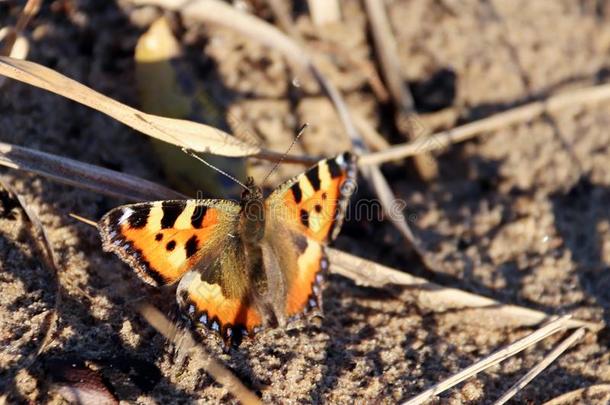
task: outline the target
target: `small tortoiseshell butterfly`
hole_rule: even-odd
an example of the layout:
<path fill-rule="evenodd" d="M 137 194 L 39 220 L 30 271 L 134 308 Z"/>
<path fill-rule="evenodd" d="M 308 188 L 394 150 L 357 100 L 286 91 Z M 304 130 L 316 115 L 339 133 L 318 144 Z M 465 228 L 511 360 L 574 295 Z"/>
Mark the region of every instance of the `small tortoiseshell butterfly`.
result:
<path fill-rule="evenodd" d="M 355 188 L 356 173 L 355 158 L 347 152 L 334 158 L 321 161 L 304 173 L 282 184 L 268 198 L 263 199 L 262 190 L 249 179 L 239 204 L 229 200 L 169 200 L 120 206 L 108 212 L 98 223 L 104 250 L 113 252 L 132 267 L 145 282 L 157 286 L 178 282 L 177 300 L 181 310 L 195 324 L 207 327 L 220 335 L 227 346 L 238 346 L 244 336 L 251 336 L 261 328 L 280 325 L 309 312 L 321 310 L 321 284 L 328 266 L 324 245 L 338 235 L 349 198 Z"/>

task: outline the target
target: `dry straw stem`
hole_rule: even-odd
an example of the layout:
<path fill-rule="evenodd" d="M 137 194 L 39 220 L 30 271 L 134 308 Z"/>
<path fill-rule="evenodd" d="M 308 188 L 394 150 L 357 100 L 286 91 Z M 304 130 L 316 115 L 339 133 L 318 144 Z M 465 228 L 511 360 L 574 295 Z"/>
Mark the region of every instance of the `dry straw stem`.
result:
<path fill-rule="evenodd" d="M 142 112 L 103 95 L 53 70 L 32 62 L 18 60 L 13 58 L 0 56 L 0 74 L 11 78 L 49 91 L 80 103 L 103 113 L 151 137 L 182 147 L 202 152 L 231 157 L 238 157 L 249 156 L 278 161 L 284 154 L 261 149 L 257 146 L 240 140 L 216 128 L 191 121 L 158 116 Z M 293 162 L 310 163 L 312 159 L 287 156 L 284 161 Z"/>
<path fill-rule="evenodd" d="M 412 405 L 421 404 L 473 376 L 509 358 L 551 335 L 569 328 L 568 324 L 569 316 L 565 316 L 551 322 L 525 337 L 497 351 L 493 354 L 437 384 L 408 401 L 403 405 Z"/>
<path fill-rule="evenodd" d="M 331 272 L 341 275 L 352 280 L 358 285 L 368 287 L 380 288 L 392 285 L 402 286 L 411 288 L 419 305 L 437 312 L 460 309 L 478 309 L 490 312 L 484 320 L 490 319 L 499 326 L 504 327 L 532 326 L 537 325 L 550 319 L 550 315 L 540 311 L 513 305 L 506 305 L 492 299 L 457 289 L 444 287 L 429 281 L 423 278 L 417 277 L 329 247 L 328 253 L 331 264 Z M 581 321 L 573 319 L 569 319 L 564 322 L 570 328 L 578 328 L 583 327 L 593 331 L 599 331 L 602 326 L 595 323 Z M 482 317 L 479 312 L 478 317 Z"/>
<path fill-rule="evenodd" d="M 41 175 L 59 182 L 83 188 L 99 193 L 114 197 L 123 198 L 133 201 L 143 201 L 164 198 L 186 198 L 186 196 L 170 189 L 146 180 L 97 166 L 15 145 L 0 142 L 0 165 Z"/>
<path fill-rule="evenodd" d="M 317 68 L 313 62 L 307 50 L 275 27 L 256 17 L 242 12 L 222 2 L 215 0 L 129 0 L 135 4 L 151 4 L 181 12 L 183 16 L 200 22 L 213 24 L 231 29 L 282 53 L 288 61 L 296 64 L 302 69 L 311 73 L 323 90 L 333 103 L 356 153 L 361 154 L 367 151 L 360 134 L 355 125 L 345 102 L 339 91 L 335 87 Z M 362 167 L 361 173 L 375 191 L 385 212 L 392 212 L 393 204 L 395 198 L 390 187 L 377 166 Z M 402 235 L 413 247 L 422 260 L 430 269 L 434 270 L 434 266 L 426 260 L 425 252 L 412 233 L 402 213 L 394 212 L 388 217 Z"/>
<path fill-rule="evenodd" d="M 550 400 L 544 403 L 543 405 L 570 405 L 580 403 L 588 403 L 584 401 L 592 396 L 600 394 L 610 394 L 610 384 L 599 384 L 595 385 L 592 385 L 588 387 L 579 389 L 572 391 Z"/>
<path fill-rule="evenodd" d="M 167 339 L 173 342 L 179 350 L 186 351 L 191 359 L 193 364 L 199 365 L 212 377 L 219 383 L 225 387 L 237 400 L 244 404 L 262 404 L 259 398 L 242 384 L 241 381 L 219 362 L 211 356 L 199 345 L 194 340 L 188 331 L 184 330 L 178 328 L 172 323 L 159 311 L 153 306 L 149 304 L 143 304 L 137 308 L 141 315 L 159 332 Z"/>
<path fill-rule="evenodd" d="M 525 375 L 515 384 L 499 399 L 493 405 L 501 405 L 507 402 L 538 375 L 543 371 L 564 352 L 579 340 L 582 339 L 585 334 L 585 328 L 579 328 L 563 341 L 555 348 L 538 364 Z"/>
<path fill-rule="evenodd" d="M 406 139 L 413 140 L 424 134 L 417 134 L 418 128 L 414 123 L 420 122 L 415 111 L 413 98 L 406 84 L 405 79 L 402 74 L 398 57 L 398 47 L 391 29 L 391 25 L 385 9 L 385 2 L 378 0 L 364 0 L 372 35 L 380 62 L 381 71 L 389 90 L 397 110 L 395 116 L 396 126 Z M 430 180 L 438 176 L 438 164 L 430 154 L 423 154 L 414 158 L 415 167 L 422 179 Z"/>
<path fill-rule="evenodd" d="M 362 156 L 360 160 L 360 165 L 377 165 L 387 162 L 397 160 L 427 152 L 448 147 L 452 144 L 461 142 L 482 134 L 515 124 L 532 120 L 544 114 L 550 114 L 567 107 L 578 105 L 587 105 L 600 103 L 610 99 L 610 84 L 606 84 L 582 89 L 550 97 L 545 100 L 529 103 L 453 129 L 439 132 L 429 136 L 419 138 L 412 142 L 395 146 L 383 151 Z"/>

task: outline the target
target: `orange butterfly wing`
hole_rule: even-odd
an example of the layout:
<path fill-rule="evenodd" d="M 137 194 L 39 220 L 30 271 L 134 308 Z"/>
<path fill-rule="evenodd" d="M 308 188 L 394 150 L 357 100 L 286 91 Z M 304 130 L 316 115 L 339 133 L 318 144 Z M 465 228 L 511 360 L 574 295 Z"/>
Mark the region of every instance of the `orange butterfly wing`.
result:
<path fill-rule="evenodd" d="M 115 253 L 133 268 L 144 281 L 155 286 L 174 283 L 190 268 L 200 260 L 201 256 L 213 246 L 218 245 L 225 234 L 235 227 L 239 212 L 239 206 L 229 201 L 217 200 L 169 200 L 120 206 L 108 212 L 99 223 L 99 227 L 104 250 Z"/>
<path fill-rule="evenodd" d="M 323 160 L 302 174 L 285 183 L 272 193 L 266 201 L 267 209 L 267 222 L 266 237 L 272 246 L 280 247 L 276 255 L 284 272 L 287 286 L 286 313 L 289 317 L 294 317 L 310 310 L 320 308 L 321 304 L 321 282 L 329 264 L 323 247 L 326 243 L 335 239 L 341 227 L 349 199 L 356 187 L 356 162 L 354 156 L 347 152 L 334 158 Z"/>
<path fill-rule="evenodd" d="M 238 346 L 244 336 L 253 336 L 263 322 L 261 316 L 251 300 L 247 291 L 233 295 L 222 288 L 222 283 L 214 283 L 207 279 L 205 273 L 198 271 L 188 271 L 178 285 L 177 298 L 181 310 L 194 322 L 196 326 L 205 327 L 220 335 L 226 346 Z M 250 285 L 244 285 L 245 289 L 249 289 Z M 229 272 L 235 269 L 223 269 Z M 222 266 L 220 259 L 217 264 Z"/>

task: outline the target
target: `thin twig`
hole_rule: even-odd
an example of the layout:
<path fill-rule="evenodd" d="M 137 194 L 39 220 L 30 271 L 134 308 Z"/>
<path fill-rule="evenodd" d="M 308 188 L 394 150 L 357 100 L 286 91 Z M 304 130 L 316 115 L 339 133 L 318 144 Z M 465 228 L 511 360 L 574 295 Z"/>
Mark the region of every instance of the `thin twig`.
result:
<path fill-rule="evenodd" d="M 438 313 L 450 310 L 457 310 L 476 309 L 490 311 L 490 316 L 505 326 L 535 326 L 550 319 L 551 315 L 543 312 L 515 305 L 507 305 L 493 299 L 433 283 L 423 278 L 413 276 L 409 274 L 332 248 L 327 249 L 331 265 L 331 272 L 350 279 L 360 286 L 379 288 L 391 285 L 397 285 L 411 288 L 419 306 L 430 309 Z M 565 324 L 570 328 L 578 328 L 583 327 L 595 332 L 600 330 L 603 326 L 597 323 L 588 322 L 575 319 L 568 319 Z"/>
<path fill-rule="evenodd" d="M 167 339 L 173 342 L 179 350 L 184 350 L 188 352 L 191 357 L 201 364 L 203 369 L 213 378 L 222 385 L 239 401 L 245 404 L 262 404 L 259 398 L 252 392 L 245 387 L 240 380 L 218 361 L 206 352 L 201 345 L 197 344 L 191 336 L 189 331 L 179 329 L 176 325 L 172 323 L 159 311 L 153 306 L 149 304 L 144 304 L 138 307 L 138 311 L 146 320 L 151 325 Z"/>
<path fill-rule="evenodd" d="M 282 30 L 287 33 L 290 37 L 302 46 L 308 45 L 309 48 L 321 53 L 331 54 L 346 59 L 348 63 L 352 64 L 366 79 L 379 101 L 384 102 L 388 100 L 389 96 L 387 91 L 373 63 L 366 59 L 361 59 L 357 57 L 351 52 L 338 43 L 330 42 L 326 42 L 319 39 L 310 39 L 306 41 L 297 29 L 295 24 L 289 12 L 286 8 L 287 4 L 284 0 L 266 0 Z"/>
<path fill-rule="evenodd" d="M 170 189 L 149 181 L 122 173 L 59 156 L 15 145 L 0 142 L 0 165 L 41 175 L 56 181 L 83 188 L 106 195 L 138 201 L 173 198 L 186 198 L 186 196 Z"/>
<path fill-rule="evenodd" d="M 543 371 L 564 352 L 585 335 L 585 328 L 579 328 L 557 346 L 538 364 L 533 368 L 516 383 L 500 398 L 493 405 L 502 405 L 507 402 L 538 375 Z"/>
<path fill-rule="evenodd" d="M 463 381 L 509 358 L 551 335 L 568 328 L 567 323 L 569 316 L 564 316 L 544 326 L 527 336 L 515 342 L 470 366 L 428 389 L 410 400 L 405 402 L 404 405 L 413 405 L 420 404 L 449 389 Z"/>
<path fill-rule="evenodd" d="M 570 106 L 579 105 L 589 105 L 604 102 L 610 99 L 610 84 L 603 85 L 586 88 L 563 94 L 553 96 L 545 100 L 529 103 L 453 129 L 439 132 L 430 136 L 419 138 L 412 142 L 394 146 L 386 150 L 360 157 L 359 165 L 377 165 L 387 162 L 401 159 L 434 150 L 446 148 L 452 144 L 462 142 L 484 133 L 491 132 L 515 124 L 532 120 L 544 114 L 549 114 Z"/>
<path fill-rule="evenodd" d="M 374 63 L 367 59 L 362 58 L 340 44 L 331 40 L 323 41 L 320 39 L 311 39 L 308 43 L 311 48 L 324 53 L 340 57 L 344 59 L 349 63 L 353 65 L 355 69 L 359 70 L 366 79 L 372 91 L 379 102 L 384 103 L 388 101 L 390 97 L 387 89 L 380 76 Z"/>

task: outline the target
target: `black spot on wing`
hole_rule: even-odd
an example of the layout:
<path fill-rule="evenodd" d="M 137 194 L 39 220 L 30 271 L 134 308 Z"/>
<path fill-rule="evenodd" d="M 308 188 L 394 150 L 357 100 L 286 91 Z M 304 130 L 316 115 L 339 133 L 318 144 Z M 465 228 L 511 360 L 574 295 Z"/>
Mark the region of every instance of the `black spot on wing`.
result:
<path fill-rule="evenodd" d="M 321 185 L 321 181 L 319 175 L 319 166 L 316 166 L 306 172 L 306 176 L 313 188 L 316 192 L 320 190 Z"/>
<path fill-rule="evenodd" d="M 173 251 L 176 245 L 176 243 L 173 239 L 166 244 L 166 250 L 169 251 Z"/>
<path fill-rule="evenodd" d="M 317 213 L 321 213 L 322 211 L 322 206 L 320 204 L 316 204 L 314 208 Z"/>
<path fill-rule="evenodd" d="M 132 212 L 128 219 L 129 226 L 133 229 L 140 229 L 145 227 L 147 223 L 151 208 L 150 204 L 146 204 L 139 207 Z"/>
<path fill-rule="evenodd" d="M 198 239 L 196 235 L 192 235 L 188 240 L 185 245 L 185 247 L 186 257 L 189 258 L 194 255 L 197 251 L 199 247 L 199 243 Z"/>
<path fill-rule="evenodd" d="M 206 215 L 207 207 L 202 205 L 197 205 L 199 206 L 196 206 L 191 217 L 191 223 L 194 228 L 199 229 L 202 227 L 202 223 L 205 216 Z"/>
<path fill-rule="evenodd" d="M 329 159 L 327 162 L 328 167 L 331 178 L 335 179 L 336 178 L 342 176 L 343 172 L 343 171 L 339 165 L 336 161 L 336 157 L 335 159 Z"/>
<path fill-rule="evenodd" d="M 292 191 L 295 202 L 298 204 L 301 202 L 302 198 L 302 192 L 299 184 L 298 182 L 291 186 L 291 191 Z"/>
<path fill-rule="evenodd" d="M 155 240 L 157 241 L 161 241 L 163 238 L 163 234 L 161 233 L 157 233 L 155 236 Z"/>
<path fill-rule="evenodd" d="M 300 218 L 301 222 L 304 226 L 309 227 L 309 213 L 305 210 L 301 209 L 300 214 Z"/>
<path fill-rule="evenodd" d="M 186 203 L 183 201 L 164 201 L 162 205 L 163 216 L 161 220 L 161 228 L 163 229 L 172 228 L 180 214 L 182 213 L 185 208 Z"/>

